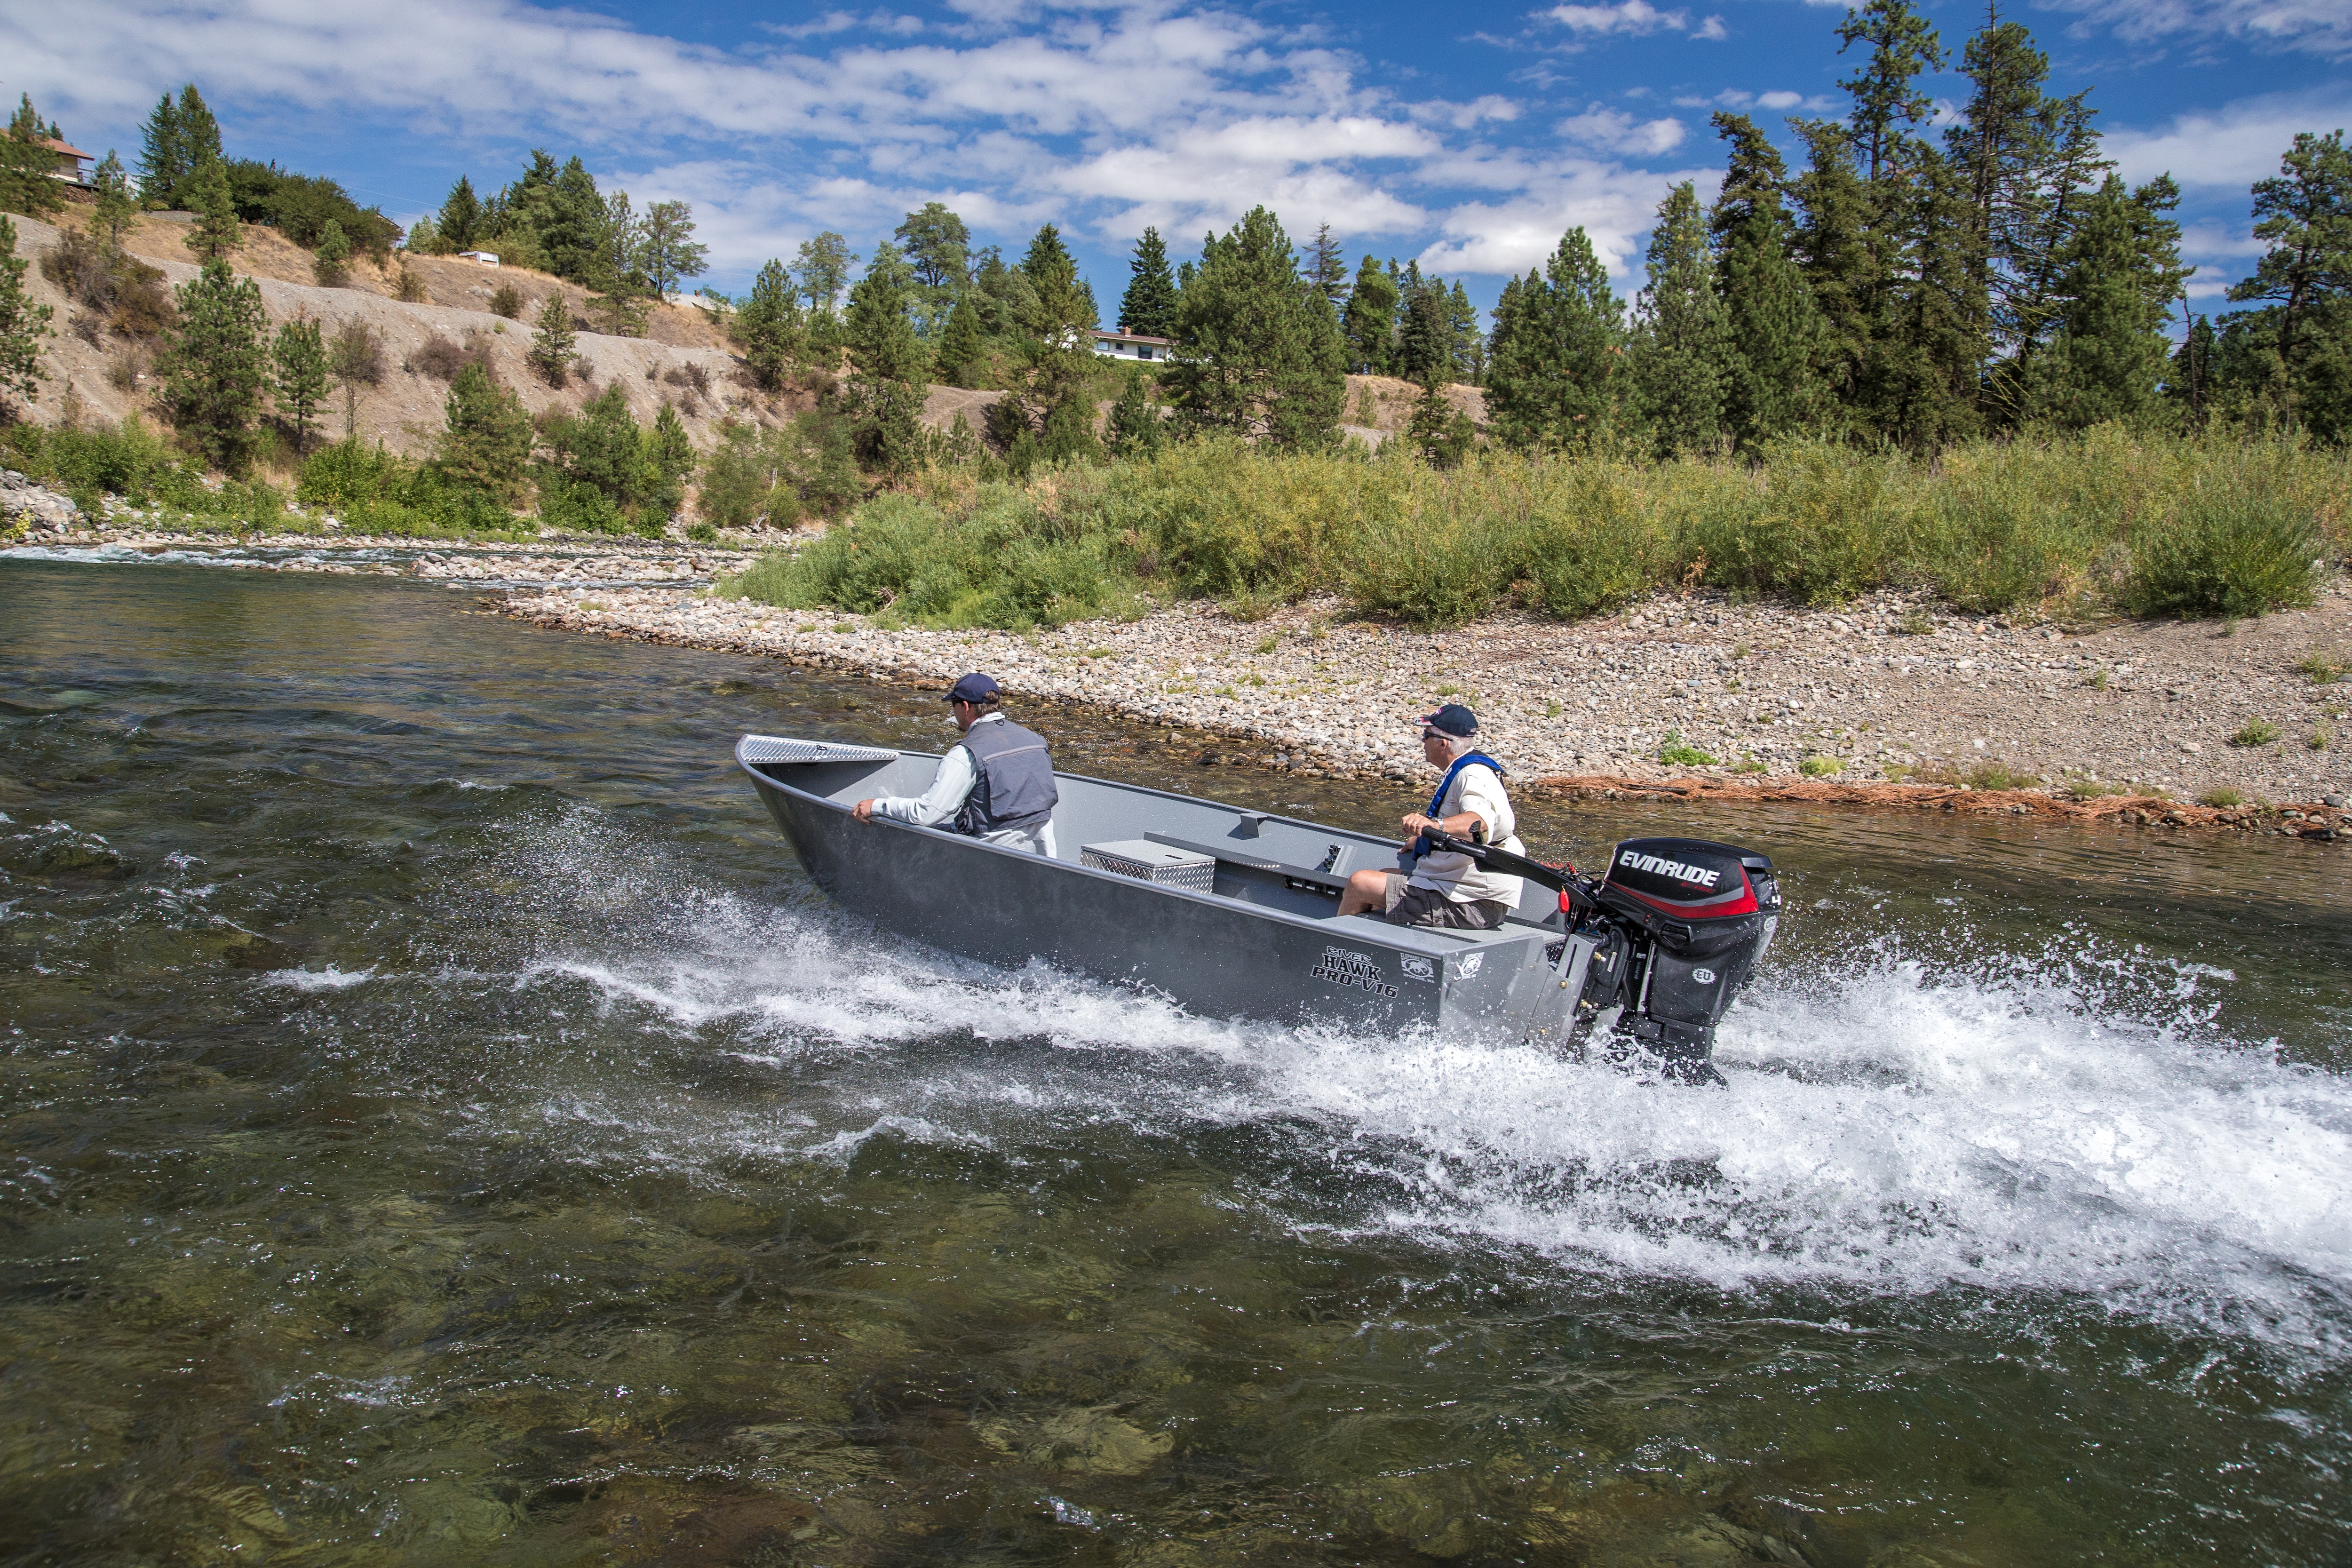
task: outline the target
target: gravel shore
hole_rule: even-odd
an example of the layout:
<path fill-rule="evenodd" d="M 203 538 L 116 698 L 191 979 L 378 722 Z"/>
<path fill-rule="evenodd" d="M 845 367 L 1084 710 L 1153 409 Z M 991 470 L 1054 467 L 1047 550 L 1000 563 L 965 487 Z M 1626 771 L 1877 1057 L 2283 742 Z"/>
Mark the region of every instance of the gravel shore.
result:
<path fill-rule="evenodd" d="M 2236 625 L 2121 623 L 2072 627 L 1967 616 L 1895 594 L 1874 595 L 1832 613 L 1664 595 L 1615 617 L 1573 626 L 1504 615 L 1456 632 L 1426 634 L 1349 618 L 1337 602 L 1307 603 L 1246 623 L 1202 603 L 1172 607 L 1131 623 L 1086 622 L 1039 634 L 876 627 L 861 616 L 786 610 L 704 595 L 517 590 L 502 610 L 544 626 L 756 654 L 894 681 L 942 686 L 966 668 L 986 669 L 1021 698 L 1091 705 L 1198 733 L 1203 763 L 1418 781 L 1423 772 L 1411 717 L 1450 699 L 1476 708 L 1486 744 L 1524 781 L 1559 792 L 1847 801 L 2193 826 L 2333 832 L 2351 772 L 2335 737 L 2352 689 L 2316 683 L 2294 666 L 2312 651 L 2352 647 L 2352 585 L 2336 579 L 2315 608 Z M 2188 802 L 2227 788 L 2247 801 L 2201 808 Z M 2273 740 L 2234 745 L 2256 723 L 2273 727 Z M 2261 809 L 2263 803 L 2302 803 L 2299 818 Z"/>
<path fill-rule="evenodd" d="M 709 587 L 754 558 L 720 546 L 574 538 L 457 546 L 312 533 L 237 539 L 151 531 L 136 516 L 49 516 L 35 519 L 12 553 L 69 559 L 153 558 L 258 570 L 396 575 L 490 590 L 498 612 L 542 626 L 770 657 L 886 680 L 941 687 L 965 669 L 989 670 L 1018 699 L 1087 704 L 1197 736 L 1203 765 L 1244 765 L 1418 782 L 1423 772 L 1410 717 L 1451 700 L 1478 710 L 1486 743 L 1526 786 L 1559 793 L 1806 800 L 2284 832 L 2350 838 L 2352 685 L 2314 679 L 2309 662 L 2352 658 L 2352 580 L 2332 575 L 2315 607 L 2239 623 L 2033 623 L 1959 615 L 1922 597 L 1876 594 L 1832 612 L 1663 594 L 1613 616 L 1571 625 L 1507 613 L 1454 632 L 1421 633 L 1349 617 L 1337 601 L 1309 602 L 1245 623 L 1208 604 L 1183 604 L 1131 622 L 1084 622 L 1034 634 L 877 627 L 860 616 L 785 610 L 717 596 Z"/>

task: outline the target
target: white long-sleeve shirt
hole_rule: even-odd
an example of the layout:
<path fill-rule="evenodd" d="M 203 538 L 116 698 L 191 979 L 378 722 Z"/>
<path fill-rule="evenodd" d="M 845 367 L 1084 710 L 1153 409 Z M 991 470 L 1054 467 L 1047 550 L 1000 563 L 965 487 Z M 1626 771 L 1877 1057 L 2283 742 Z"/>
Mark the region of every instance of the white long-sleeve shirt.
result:
<path fill-rule="evenodd" d="M 970 750 L 959 742 L 943 756 L 932 784 L 923 795 L 915 797 L 876 796 L 871 807 L 875 816 L 919 826 L 935 826 L 952 822 L 978 781 L 978 768 Z M 1030 829 L 1004 829 L 978 835 L 986 841 L 1057 858 L 1051 820 Z M 1003 722 L 1005 715 L 992 712 L 975 721 L 976 724 Z"/>

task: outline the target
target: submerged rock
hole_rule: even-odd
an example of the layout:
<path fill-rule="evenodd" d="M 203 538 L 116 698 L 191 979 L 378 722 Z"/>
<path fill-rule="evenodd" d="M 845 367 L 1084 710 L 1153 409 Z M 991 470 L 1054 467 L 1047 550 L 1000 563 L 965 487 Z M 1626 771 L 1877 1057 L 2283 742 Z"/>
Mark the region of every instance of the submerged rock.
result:
<path fill-rule="evenodd" d="M 1088 1474 L 1117 1476 L 1139 1475 L 1173 1449 L 1175 1438 L 1171 1432 L 1150 1433 L 1114 1414 L 1120 1406 L 1117 1403 L 1061 1412 L 1034 1421 L 992 1420 L 976 1423 L 976 1432 L 989 1447 L 1035 1466 Z"/>

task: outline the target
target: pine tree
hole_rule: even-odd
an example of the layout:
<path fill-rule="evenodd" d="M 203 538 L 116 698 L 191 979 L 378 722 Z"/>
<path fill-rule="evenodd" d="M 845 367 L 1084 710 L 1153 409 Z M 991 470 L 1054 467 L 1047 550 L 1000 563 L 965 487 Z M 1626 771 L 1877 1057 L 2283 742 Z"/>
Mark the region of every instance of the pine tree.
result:
<path fill-rule="evenodd" d="M 2072 431 L 2106 421 L 2145 424 L 2158 407 L 2158 385 L 2168 357 L 2161 324 L 2168 310 L 2156 290 L 2179 277 L 2147 278 L 2137 206 L 2120 178 L 2111 174 L 2090 202 L 2061 259 L 2063 308 L 2055 334 L 2029 374 L 2029 416 Z"/>
<path fill-rule="evenodd" d="M 985 356 L 985 343 L 980 321 L 980 313 L 969 289 L 957 301 L 949 317 L 936 356 L 936 372 L 941 383 L 957 387 L 971 387 Z"/>
<path fill-rule="evenodd" d="M 1791 229 L 1781 199 L 1788 177 L 1779 153 L 1745 117 L 1717 113 L 1712 123 L 1731 147 L 1725 181 L 1708 220 L 1727 339 L 1722 378 L 1722 426 L 1737 448 L 1746 449 L 1817 422 L 1824 411 L 1821 370 L 1828 335 L 1806 280 L 1790 252 Z"/>
<path fill-rule="evenodd" d="M 64 204 L 58 182 L 50 176 L 57 166 L 56 155 L 39 143 L 48 133 L 34 109 L 28 95 L 24 96 L 5 136 L 0 138 L 0 207 L 38 217 L 58 209 Z"/>
<path fill-rule="evenodd" d="M 780 389 L 788 372 L 805 348 L 805 329 L 793 289 L 781 260 L 771 258 L 761 269 L 733 324 L 734 336 L 743 348 L 745 363 L 761 391 L 772 394 Z"/>
<path fill-rule="evenodd" d="M 110 253 L 120 253 L 125 230 L 138 211 L 137 200 L 131 193 L 126 170 L 111 148 L 94 173 L 92 183 L 95 200 L 90 222 L 93 234 Z"/>
<path fill-rule="evenodd" d="M 1131 277 L 1120 305 L 1120 321 L 1128 331 L 1146 336 L 1171 337 L 1175 329 L 1178 294 L 1163 240 L 1155 227 L 1146 226 L 1129 262 Z"/>
<path fill-rule="evenodd" d="M 1491 353 L 1486 401 L 1495 429 L 1506 443 L 1520 450 L 1572 447 L 1609 437 L 1620 425 L 1620 403 L 1626 387 L 1624 306 L 1615 294 L 1583 228 L 1569 230 L 1541 275 L 1532 272 L 1520 283 L 1505 331 L 1499 331 Z"/>
<path fill-rule="evenodd" d="M 462 174 L 446 197 L 436 219 L 436 229 L 441 248 L 449 254 L 475 250 L 482 237 L 483 209 L 468 177 Z"/>
<path fill-rule="evenodd" d="M 1454 281 L 1447 303 L 1447 312 L 1454 341 L 1454 379 L 1475 384 L 1483 384 L 1486 366 L 1485 334 L 1480 329 L 1477 313 L 1461 280 Z"/>
<path fill-rule="evenodd" d="M 205 261 L 197 278 L 175 289 L 179 318 L 159 363 L 163 399 L 180 433 L 195 442 L 214 466 L 233 471 L 242 468 L 253 425 L 259 413 L 269 359 L 262 337 L 266 321 L 258 286 L 250 279 L 237 279 L 225 260 Z"/>
<path fill-rule="evenodd" d="M 548 295 L 538 313 L 533 341 L 526 357 L 537 374 L 551 386 L 560 387 L 565 384 L 571 364 L 577 356 L 570 309 L 561 289 Z"/>
<path fill-rule="evenodd" d="M 1466 415 L 1454 408 L 1445 395 L 1444 384 L 1433 377 L 1423 381 L 1406 430 L 1406 439 L 1419 458 L 1440 470 L 1456 468 L 1465 460 L 1475 442 L 1475 427 Z"/>
<path fill-rule="evenodd" d="M 1666 458 L 1713 451 L 1720 437 L 1729 341 L 1723 303 L 1717 293 L 1705 224 L 1692 183 L 1675 186 L 1660 206 L 1651 233 L 1647 258 L 1647 283 L 1637 303 L 1637 322 L 1629 352 L 1629 365 L 1638 409 L 1657 455 Z"/>
<path fill-rule="evenodd" d="M 47 334 L 53 310 L 49 305 L 34 303 L 24 285 L 28 263 L 16 255 L 17 237 L 14 224 L 0 216 L 0 416 L 12 413 L 15 400 L 37 401 L 39 382 L 47 378 L 39 364 L 40 340 Z"/>
<path fill-rule="evenodd" d="M 141 200 L 149 210 L 175 210 L 195 207 L 193 182 L 206 162 L 219 159 L 222 151 L 217 124 L 193 83 L 185 84 L 176 104 L 168 92 L 162 97 L 144 127 L 140 169 Z"/>
<path fill-rule="evenodd" d="M 2308 417 L 2308 405 L 2331 391 L 2348 322 L 2343 320 L 2352 290 L 2352 158 L 2340 130 L 2325 136 L 2300 132 L 2282 161 L 2281 173 L 2253 185 L 2253 237 L 2267 245 L 2252 273 L 2229 289 L 2231 300 L 2271 302 L 2259 315 L 2269 343 L 2259 384 L 2250 389 L 2292 424 Z"/>
<path fill-rule="evenodd" d="M 687 279 L 708 272 L 709 247 L 693 239 L 696 227 L 689 204 L 676 200 L 652 203 L 642 220 L 639 255 L 647 280 L 656 297 L 667 298 Z"/>
<path fill-rule="evenodd" d="M 329 391 L 328 355 L 320 322 L 306 316 L 281 325 L 272 352 L 273 389 L 278 408 L 295 421 L 295 451 L 299 457 L 306 447 L 310 425 Z"/>
<path fill-rule="evenodd" d="M 1451 382 L 1455 345 L 1448 302 L 1442 289 L 1421 279 L 1416 265 L 1406 279 L 1392 363 L 1395 374 L 1418 384 Z"/>
<path fill-rule="evenodd" d="M 225 153 L 217 121 L 192 81 L 184 85 L 177 107 L 177 121 L 181 148 L 185 160 L 184 170 L 192 177 L 201 172 L 205 163 L 222 160 Z"/>
<path fill-rule="evenodd" d="M 172 197 L 192 172 L 181 132 L 177 108 L 168 91 L 162 95 L 143 128 L 139 170 L 142 201 L 150 210 L 169 209 Z"/>
<path fill-rule="evenodd" d="M 1383 375 L 1391 372 L 1399 299 L 1395 283 L 1370 255 L 1364 256 L 1341 315 L 1349 363 L 1358 373 Z"/>
<path fill-rule="evenodd" d="M 459 489 L 488 495 L 509 506 L 520 500 L 527 477 L 534 427 L 518 395 L 498 384 L 480 363 L 468 363 L 457 376 L 445 401 L 445 426 L 436 438 L 435 467 L 444 479 Z"/>
<path fill-rule="evenodd" d="M 1187 354 L 1172 365 L 1164 382 L 1177 416 L 1188 427 L 1243 434 L 1292 449 L 1320 449 L 1335 444 L 1345 401 L 1347 349 L 1327 296 L 1298 274 L 1295 250 L 1274 213 L 1256 206 L 1223 237 L 1210 237 L 1198 269 L 1183 291 L 1178 333 Z"/>
<path fill-rule="evenodd" d="M 347 265 L 352 247 L 338 219 L 329 218 L 314 252 L 313 265 L 316 280 L 322 287 L 340 288 L 345 280 Z"/>
<path fill-rule="evenodd" d="M 1342 247 L 1332 236 L 1329 223 L 1319 224 L 1313 246 L 1307 275 L 1316 287 L 1325 295 L 1336 313 L 1343 307 L 1349 293 L 1349 280 Z"/>
<path fill-rule="evenodd" d="M 209 261 L 220 259 L 228 251 L 243 247 L 243 226 L 237 216 L 224 163 L 216 157 L 207 160 L 192 176 L 189 192 L 200 216 L 187 242 L 190 248 Z"/>
<path fill-rule="evenodd" d="M 1846 408 L 1859 407 L 1877 324 L 1874 315 L 1890 284 L 1879 270 L 1880 252 L 1869 243 L 1872 200 L 1854 166 L 1853 133 L 1845 127 L 1829 121 L 1793 121 L 1792 127 L 1808 144 L 1809 164 L 1794 184 L 1801 216 L 1793 232 L 1791 248 L 1823 324 L 1822 361 L 1829 392 Z"/>
<path fill-rule="evenodd" d="M 1046 224 L 1033 239 L 1019 269 L 1026 289 L 1019 324 L 1026 335 L 1020 366 L 1012 374 L 1007 397 L 990 412 L 997 439 L 1010 446 L 1025 431 L 1034 433 L 1047 458 L 1096 456 L 1093 332 L 1097 320 L 1093 298 L 1078 279 L 1076 264 L 1054 225 Z"/>
<path fill-rule="evenodd" d="M 837 232 L 826 231 L 801 244 L 797 253 L 796 275 L 813 316 L 830 317 L 835 314 L 841 296 L 849 284 L 849 271 L 860 258 L 848 249 L 845 237 Z"/>
<path fill-rule="evenodd" d="M 926 395 L 927 356 L 908 316 L 912 274 L 894 246 L 885 241 L 878 245 L 864 278 L 851 289 L 845 337 L 855 372 L 849 395 L 858 457 L 871 467 L 893 473 L 913 468 L 923 458 L 919 416 Z"/>
<path fill-rule="evenodd" d="M 664 401 L 652 426 L 645 433 L 642 445 L 643 458 L 647 476 L 646 499 L 661 521 L 674 520 L 684 504 L 684 481 L 696 467 L 696 457 L 688 433 L 673 405 Z"/>
<path fill-rule="evenodd" d="M 971 287 L 970 230 L 958 215 L 936 200 L 906 216 L 894 233 L 934 314 L 943 314 Z"/>
<path fill-rule="evenodd" d="M 1150 383 L 1139 367 L 1129 366 L 1108 420 L 1108 450 L 1115 458 L 1146 459 L 1161 450 L 1165 443 L 1165 426 L 1152 399 Z"/>

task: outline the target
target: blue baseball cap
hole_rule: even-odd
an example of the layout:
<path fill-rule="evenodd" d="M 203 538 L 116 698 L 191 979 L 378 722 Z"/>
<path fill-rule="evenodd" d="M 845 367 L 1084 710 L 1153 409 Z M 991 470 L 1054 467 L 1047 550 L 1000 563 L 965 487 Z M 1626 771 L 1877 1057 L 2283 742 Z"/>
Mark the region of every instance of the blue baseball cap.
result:
<path fill-rule="evenodd" d="M 1002 690 L 993 679 L 983 673 L 973 672 L 961 676 L 945 697 L 948 701 L 977 704 L 996 700 Z"/>
<path fill-rule="evenodd" d="M 1433 713 L 1423 717 L 1417 721 L 1422 725 L 1457 738 L 1464 738 L 1475 734 L 1478 728 L 1478 722 L 1474 712 L 1464 705 L 1448 703 Z"/>

